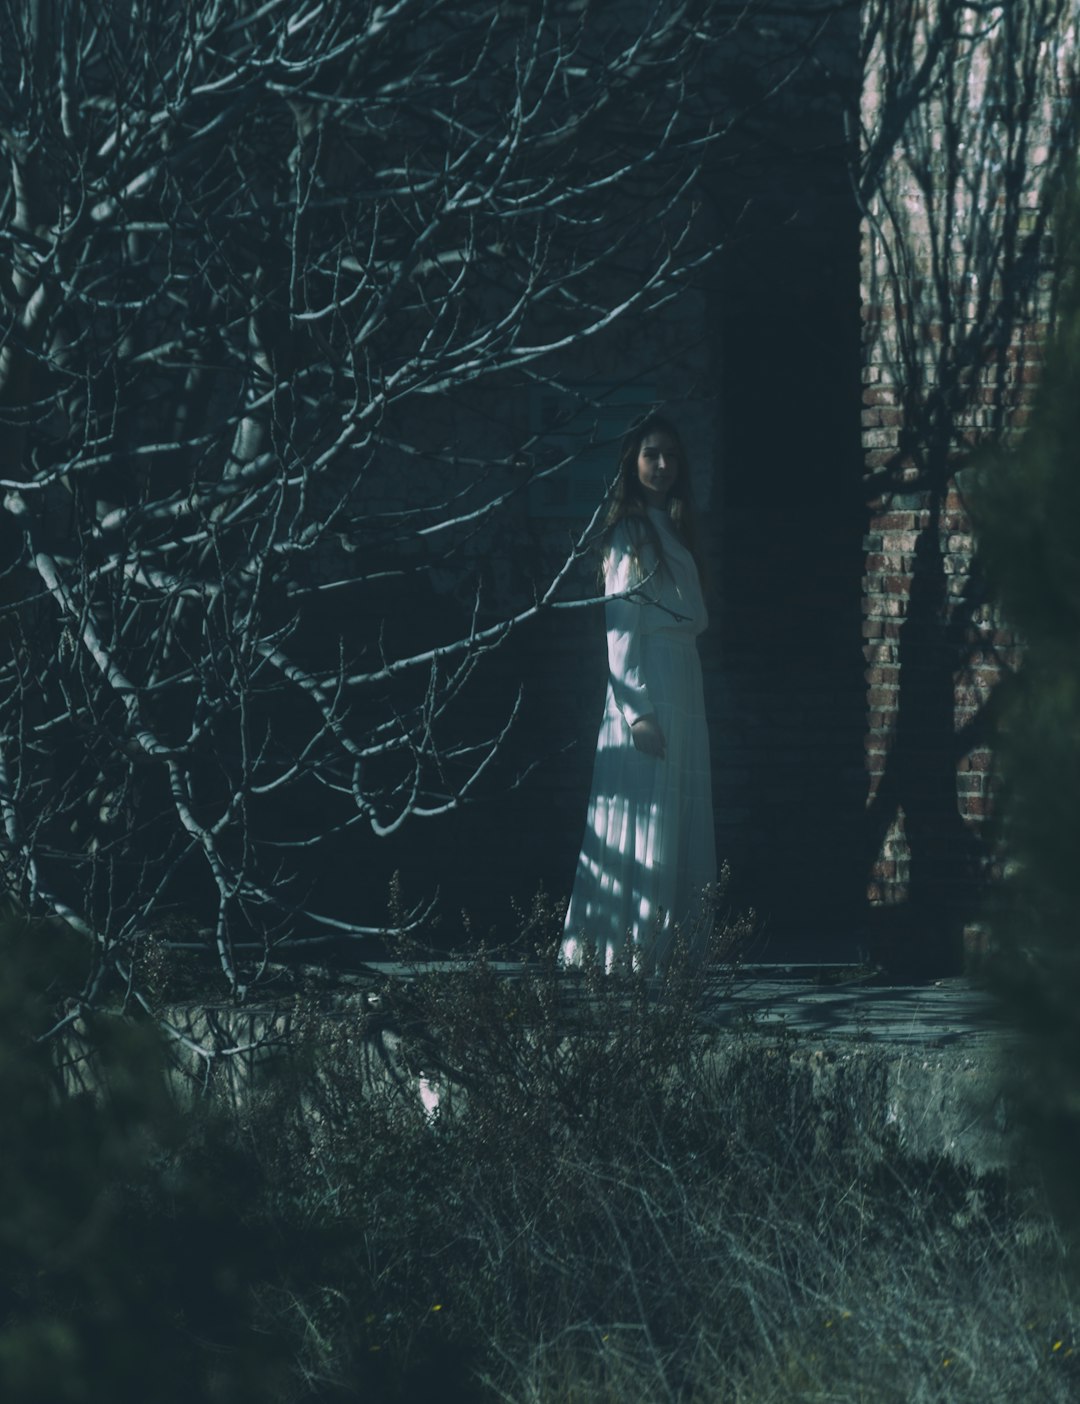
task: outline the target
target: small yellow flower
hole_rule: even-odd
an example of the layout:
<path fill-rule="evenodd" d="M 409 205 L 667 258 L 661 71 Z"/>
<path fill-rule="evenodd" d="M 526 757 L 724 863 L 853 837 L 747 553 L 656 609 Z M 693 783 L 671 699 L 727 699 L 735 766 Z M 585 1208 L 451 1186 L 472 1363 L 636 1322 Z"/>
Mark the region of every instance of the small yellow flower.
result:
<path fill-rule="evenodd" d="M 1057 1340 L 1052 1347 L 1052 1351 L 1056 1352 L 1062 1349 L 1063 1344 L 1063 1340 Z"/>
<path fill-rule="evenodd" d="M 951 1358 L 945 1358 L 942 1362 L 942 1368 L 948 1368 L 951 1366 L 952 1362 Z"/>
<path fill-rule="evenodd" d="M 442 1303 L 435 1303 L 431 1308 L 431 1312 L 440 1312 L 442 1309 Z"/>

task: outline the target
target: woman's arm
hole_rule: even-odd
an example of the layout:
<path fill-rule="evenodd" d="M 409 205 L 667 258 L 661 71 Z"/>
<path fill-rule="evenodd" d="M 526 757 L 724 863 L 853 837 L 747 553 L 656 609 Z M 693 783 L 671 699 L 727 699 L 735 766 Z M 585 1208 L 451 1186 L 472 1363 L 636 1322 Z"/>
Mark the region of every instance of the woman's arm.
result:
<path fill-rule="evenodd" d="M 655 716 L 645 680 L 642 664 L 642 642 L 644 614 L 648 606 L 634 599 L 610 597 L 626 594 L 637 583 L 640 573 L 632 557 L 628 537 L 618 531 L 609 546 L 605 562 L 605 615 L 609 674 L 615 702 L 630 728 L 635 746 L 646 754 L 663 757 L 665 749 L 664 737 Z"/>

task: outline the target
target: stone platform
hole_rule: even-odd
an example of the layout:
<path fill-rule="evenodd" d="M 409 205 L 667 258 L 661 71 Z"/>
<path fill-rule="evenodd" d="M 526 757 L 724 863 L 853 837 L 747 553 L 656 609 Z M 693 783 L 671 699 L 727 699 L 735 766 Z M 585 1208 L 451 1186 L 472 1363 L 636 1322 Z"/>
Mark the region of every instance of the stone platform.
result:
<path fill-rule="evenodd" d="M 999 1025 L 991 997 L 963 977 L 908 984 L 891 983 L 872 972 L 844 966 L 757 965 L 728 972 L 705 992 L 698 1018 L 703 1031 L 729 1031 L 708 1053 L 721 1062 L 732 1055 L 789 1058 L 825 1117 L 834 1113 L 838 1098 L 855 1098 L 866 1111 L 864 1123 L 870 1132 L 891 1130 L 911 1153 L 930 1159 L 951 1158 L 980 1173 L 1008 1166 L 1017 1152 L 1015 1122 L 1004 1087 L 1013 1039 Z M 364 1084 L 395 1082 L 404 1097 L 418 1097 L 430 1113 L 454 1101 L 454 1094 L 407 1032 L 408 985 L 416 975 L 462 968 L 453 962 L 430 962 L 415 968 L 375 961 L 362 972 L 324 983 L 320 994 L 287 989 L 288 980 L 260 1004 L 175 1006 L 158 1011 L 169 1045 L 177 1088 L 196 1098 L 212 1091 L 238 1107 L 299 1049 L 317 1080 L 323 1059 L 335 1059 L 346 1046 Z M 508 982 L 522 977 L 521 963 L 493 962 L 491 967 Z M 72 1057 L 69 1066 L 92 1085 L 93 1067 Z M 569 987 L 567 1037 L 573 1037 L 574 990 Z"/>

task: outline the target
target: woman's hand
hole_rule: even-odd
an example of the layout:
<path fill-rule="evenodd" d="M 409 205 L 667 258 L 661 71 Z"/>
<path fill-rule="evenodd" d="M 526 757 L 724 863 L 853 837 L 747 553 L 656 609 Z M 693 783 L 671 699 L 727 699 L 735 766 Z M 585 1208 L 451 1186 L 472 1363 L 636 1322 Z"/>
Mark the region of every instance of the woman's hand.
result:
<path fill-rule="evenodd" d="M 666 741 L 655 716 L 651 714 L 637 719 L 630 727 L 635 747 L 644 754 L 660 759 L 666 758 Z"/>

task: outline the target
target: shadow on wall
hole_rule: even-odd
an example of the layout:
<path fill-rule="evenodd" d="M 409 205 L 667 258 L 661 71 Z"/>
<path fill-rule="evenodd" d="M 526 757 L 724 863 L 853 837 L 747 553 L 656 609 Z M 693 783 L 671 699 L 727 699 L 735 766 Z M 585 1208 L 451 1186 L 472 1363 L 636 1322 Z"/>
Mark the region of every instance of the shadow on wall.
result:
<path fill-rule="evenodd" d="M 1007 441 L 1027 420 L 1054 311 L 1060 188 L 1075 179 L 1077 108 L 1067 95 L 1076 83 L 1075 7 L 1064 0 L 1033 0 L 988 11 L 954 0 L 928 6 L 866 0 L 867 81 L 862 90 L 857 186 L 864 208 L 863 273 L 867 399 L 864 413 L 871 561 L 867 561 L 868 650 L 880 666 L 870 688 L 870 801 L 864 846 L 865 874 L 883 903 L 869 927 L 873 949 L 891 965 L 937 972 L 963 966 L 965 924 L 983 913 L 994 856 L 982 820 L 992 807 L 993 781 L 985 744 L 1018 644 L 983 605 L 963 496 L 955 483 L 975 445 Z"/>
<path fill-rule="evenodd" d="M 871 874 L 882 853 L 885 865 L 898 864 L 890 876 L 899 886 L 906 878 L 906 901 L 870 909 L 866 924 L 869 951 L 889 968 L 914 973 L 939 973 L 962 968 L 964 928 L 979 912 L 989 858 L 987 848 L 958 810 L 957 763 L 968 751 L 987 740 L 988 714 L 983 708 L 968 726 L 956 727 L 956 678 L 969 659 L 973 607 L 979 602 L 977 577 L 968 580 L 962 597 L 950 599 L 941 539 L 943 507 L 940 491 L 930 498 L 928 522 L 921 528 L 915 546 L 906 614 L 897 639 L 898 688 L 894 736 L 880 781 L 868 809 L 862 867 Z"/>

